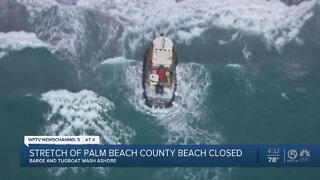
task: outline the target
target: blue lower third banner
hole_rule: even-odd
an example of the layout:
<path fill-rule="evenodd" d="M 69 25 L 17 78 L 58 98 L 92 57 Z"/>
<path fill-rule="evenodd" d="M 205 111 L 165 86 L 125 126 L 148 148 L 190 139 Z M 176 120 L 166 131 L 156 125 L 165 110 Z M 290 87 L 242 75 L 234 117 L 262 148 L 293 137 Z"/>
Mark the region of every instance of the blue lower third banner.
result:
<path fill-rule="evenodd" d="M 320 167 L 320 145 L 100 145 L 96 144 L 84 145 L 52 145 L 38 144 L 36 145 L 22 145 L 20 151 L 20 165 L 23 167 Z"/>

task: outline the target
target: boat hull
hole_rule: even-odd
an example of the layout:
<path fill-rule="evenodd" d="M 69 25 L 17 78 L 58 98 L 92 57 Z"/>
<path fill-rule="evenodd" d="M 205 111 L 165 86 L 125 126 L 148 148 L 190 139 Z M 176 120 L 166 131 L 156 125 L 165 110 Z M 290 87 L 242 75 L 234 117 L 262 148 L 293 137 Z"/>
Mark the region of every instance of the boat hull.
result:
<path fill-rule="evenodd" d="M 175 101 L 175 94 L 177 86 L 176 75 L 177 57 L 175 52 L 173 48 L 172 49 L 172 58 L 170 59 L 172 63 L 168 65 L 164 68 L 167 72 L 168 70 L 168 76 L 171 83 L 170 85 L 164 85 L 157 83 L 156 85 L 152 85 L 152 83 L 150 80 L 150 74 L 152 74 L 152 71 L 155 71 L 155 68 L 163 67 L 165 66 L 161 64 L 155 65 L 154 60 L 154 52 L 155 48 L 153 43 L 151 43 L 148 47 L 145 53 L 143 61 L 142 85 L 143 89 L 143 97 L 147 106 L 155 108 L 167 108 L 172 106 L 174 101 Z"/>

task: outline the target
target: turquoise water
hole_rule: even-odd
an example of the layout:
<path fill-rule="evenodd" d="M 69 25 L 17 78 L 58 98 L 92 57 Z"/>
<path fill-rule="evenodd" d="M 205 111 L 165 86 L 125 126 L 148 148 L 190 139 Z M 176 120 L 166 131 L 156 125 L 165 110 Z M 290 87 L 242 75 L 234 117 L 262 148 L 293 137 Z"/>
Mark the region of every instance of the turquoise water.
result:
<path fill-rule="evenodd" d="M 222 144 L 307 143 L 318 144 L 320 128 L 320 80 L 319 5 L 315 0 L 301 3 L 297 1 L 280 2 L 255 1 L 244 6 L 235 1 L 229 0 L 222 8 L 213 1 L 159 1 L 165 8 L 160 8 L 150 2 L 140 1 L 128 1 L 125 7 L 122 2 L 86 1 L 44 1 L 40 4 L 30 1 L 10 1 L 0 0 L 0 8 L 6 10 L 0 15 L 1 29 L 0 38 L 0 118 L 1 128 L 0 179 L 114 179 L 119 180 L 182 179 L 203 180 L 286 179 L 295 180 L 320 178 L 319 168 L 19 168 L 19 148 L 23 143 L 23 135 L 76 135 L 81 134 L 98 135 L 104 143 L 172 144 Z M 141 75 L 143 51 L 149 40 L 148 34 L 156 33 L 163 31 L 174 39 L 179 58 L 177 100 L 172 108 L 160 110 L 151 109 L 144 105 L 142 98 Z M 144 13 L 151 9 L 156 13 L 169 11 L 173 16 L 170 21 L 165 13 L 153 16 Z M 11 20 L 8 15 L 13 12 L 18 13 L 16 20 Z M 264 12 L 269 12 L 270 7 L 276 7 L 271 15 Z M 184 14 L 181 10 L 189 7 L 189 12 Z M 243 22 L 246 28 L 241 27 Z"/>

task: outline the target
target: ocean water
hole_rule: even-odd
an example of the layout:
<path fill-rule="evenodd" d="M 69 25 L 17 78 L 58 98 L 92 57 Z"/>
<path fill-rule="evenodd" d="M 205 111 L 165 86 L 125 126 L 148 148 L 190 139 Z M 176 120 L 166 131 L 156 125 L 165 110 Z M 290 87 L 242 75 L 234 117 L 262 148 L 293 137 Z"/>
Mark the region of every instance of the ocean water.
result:
<path fill-rule="evenodd" d="M 235 180 L 258 179 L 264 180 L 277 179 L 299 180 L 304 179 L 320 179 L 320 168 L 138 168 L 19 168 L 19 148 L 23 141 L 23 135 L 99 135 L 104 143 L 120 144 L 124 143 L 165 144 L 220 144 L 229 143 L 252 144 L 275 143 L 320 143 L 320 2 L 316 0 L 219 0 L 161 0 L 155 1 L 139 0 L 0 0 L 0 136 L 1 140 L 0 155 L 0 180 L 41 179 L 59 179 L 160 180 Z M 179 60 L 178 70 L 177 99 L 172 108 L 165 109 L 150 109 L 143 103 L 141 81 L 142 58 L 147 44 L 160 33 L 164 33 L 174 40 Z"/>

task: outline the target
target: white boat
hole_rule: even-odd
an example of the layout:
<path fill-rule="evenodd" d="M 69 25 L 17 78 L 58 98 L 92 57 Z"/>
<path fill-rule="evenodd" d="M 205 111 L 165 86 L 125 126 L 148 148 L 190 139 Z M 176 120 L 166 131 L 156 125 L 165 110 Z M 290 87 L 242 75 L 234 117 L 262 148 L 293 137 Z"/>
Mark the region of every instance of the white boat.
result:
<path fill-rule="evenodd" d="M 171 39 L 162 35 L 155 38 L 151 44 L 149 45 L 145 54 L 143 65 L 143 70 L 142 85 L 144 90 L 143 95 L 145 102 L 149 107 L 162 108 L 166 108 L 171 106 L 175 98 L 176 84 L 176 75 L 177 57 L 174 50 L 174 45 Z"/>

